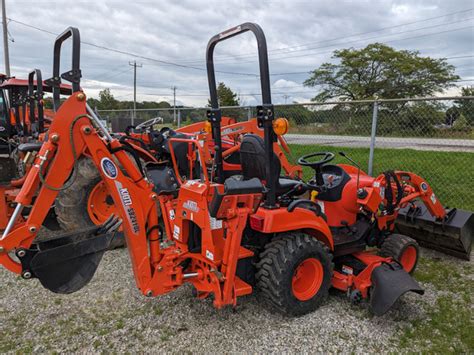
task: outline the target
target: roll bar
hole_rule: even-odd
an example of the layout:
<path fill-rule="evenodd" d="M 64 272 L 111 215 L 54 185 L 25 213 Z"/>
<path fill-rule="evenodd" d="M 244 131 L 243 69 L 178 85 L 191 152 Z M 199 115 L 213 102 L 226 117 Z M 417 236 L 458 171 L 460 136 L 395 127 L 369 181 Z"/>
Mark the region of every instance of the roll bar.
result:
<path fill-rule="evenodd" d="M 60 107 L 60 90 L 61 78 L 72 83 L 72 93 L 76 92 L 80 90 L 80 80 L 81 76 L 80 61 L 80 34 L 78 29 L 74 27 L 69 27 L 61 34 L 56 38 L 54 46 L 53 63 L 53 77 L 44 81 L 47 85 L 52 87 L 53 95 L 53 106 L 55 112 Z M 72 62 L 71 69 L 61 74 L 60 70 L 61 48 L 63 43 L 71 37 L 72 41 Z"/>
<path fill-rule="evenodd" d="M 28 78 L 28 90 L 29 112 L 30 121 L 33 125 L 37 118 L 38 125 L 38 133 L 44 133 L 44 118 L 43 101 L 42 101 L 44 93 L 43 90 L 42 74 L 39 69 L 35 69 L 29 73 Z M 34 80 L 36 76 L 36 92 L 34 86 Z M 37 117 L 35 113 L 35 107 L 37 107 L 38 111 Z"/>
<path fill-rule="evenodd" d="M 276 142 L 276 136 L 273 130 L 274 109 L 271 100 L 270 80 L 266 39 L 263 31 L 258 24 L 247 22 L 218 34 L 212 37 L 207 44 L 206 57 L 207 71 L 210 94 L 211 108 L 208 112 L 208 118 L 211 123 L 212 133 L 216 148 L 215 157 L 217 172 L 217 182 L 222 183 L 224 179 L 222 154 L 221 145 L 221 132 L 220 127 L 222 114 L 218 100 L 217 89 L 213 57 L 215 47 L 218 43 L 243 33 L 250 31 L 255 35 L 257 41 L 262 98 L 262 105 L 257 107 L 257 119 L 260 127 L 264 128 L 264 135 L 266 162 L 266 186 L 268 191 L 265 197 L 265 207 L 273 209 L 276 205 L 276 192 L 277 176 L 271 173 L 271 163 L 273 160 L 273 143 Z"/>

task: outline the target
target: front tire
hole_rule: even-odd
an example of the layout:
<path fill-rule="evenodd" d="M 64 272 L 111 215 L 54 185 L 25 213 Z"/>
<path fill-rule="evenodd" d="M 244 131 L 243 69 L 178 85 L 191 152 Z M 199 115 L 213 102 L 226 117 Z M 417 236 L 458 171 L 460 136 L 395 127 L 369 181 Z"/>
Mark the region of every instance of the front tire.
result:
<path fill-rule="evenodd" d="M 260 260 L 257 266 L 256 279 L 260 294 L 264 301 L 281 313 L 293 316 L 299 316 L 316 310 L 327 298 L 333 272 L 332 256 L 330 253 L 329 248 L 315 238 L 299 232 L 284 233 L 266 245 L 264 250 L 260 255 Z"/>
<path fill-rule="evenodd" d="M 397 261 L 401 264 L 405 271 L 411 274 L 415 269 L 417 265 L 419 254 L 419 246 L 417 242 L 413 239 L 407 236 L 400 234 L 390 234 L 385 240 L 382 245 L 380 250 L 379 255 L 385 257 L 391 257 Z"/>

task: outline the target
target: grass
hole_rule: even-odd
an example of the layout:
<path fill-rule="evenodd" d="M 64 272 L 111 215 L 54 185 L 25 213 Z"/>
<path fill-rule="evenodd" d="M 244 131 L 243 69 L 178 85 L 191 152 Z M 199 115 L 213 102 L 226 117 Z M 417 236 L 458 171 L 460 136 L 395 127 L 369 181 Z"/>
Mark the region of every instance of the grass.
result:
<path fill-rule="evenodd" d="M 474 283 L 470 277 L 474 271 L 473 265 L 469 263 L 463 263 L 462 269 L 442 261 L 430 258 L 421 258 L 414 276 L 418 281 L 432 284 L 435 288 L 443 293 L 437 300 L 434 306 L 429 307 L 426 319 L 418 319 L 412 322 L 411 326 L 405 329 L 399 341 L 401 347 L 409 351 L 415 347 L 421 348 L 426 353 L 472 353 L 474 349 L 474 331 L 472 305 L 472 295 L 474 291 Z"/>
<path fill-rule="evenodd" d="M 414 276 L 416 280 L 426 284 L 431 284 L 442 293 L 434 305 L 426 305 L 425 316 L 421 319 L 416 319 L 407 327 L 403 328 L 401 336 L 394 339 L 394 345 L 397 349 L 412 352 L 422 349 L 423 353 L 474 353 L 474 334 L 472 298 L 474 291 L 474 283 L 472 279 L 474 268 L 472 264 L 463 262 L 456 266 L 444 261 L 431 258 L 421 258 Z M 426 179 L 444 205 L 474 211 L 474 153 L 422 151 L 408 149 L 379 149 L 375 150 L 374 161 L 374 174 L 378 174 L 385 170 L 391 169 L 412 171 Z M 335 153 L 342 151 L 359 163 L 365 171 L 368 164 L 369 148 L 340 147 L 316 145 L 293 145 L 291 149 L 294 158 L 317 151 L 330 151 Z M 311 177 L 313 173 L 312 169 L 304 168 L 305 179 Z M 335 163 L 348 163 L 344 158 L 336 156 Z"/>
<path fill-rule="evenodd" d="M 423 177 L 429 183 L 440 200 L 446 206 L 459 208 L 474 211 L 474 154 L 466 152 L 454 152 L 422 151 L 410 149 L 394 149 L 376 148 L 374 155 L 374 174 L 378 174 L 386 170 L 404 170 L 413 172 Z M 292 156 L 296 158 L 309 153 L 321 151 L 330 151 L 335 153 L 342 151 L 360 164 L 363 170 L 367 169 L 369 153 L 369 148 L 340 147 L 317 145 L 305 145 L 291 144 Z M 336 156 L 335 163 L 349 163 L 344 157 Z M 309 178 L 312 174 L 312 169 L 304 168 L 305 178 Z"/>

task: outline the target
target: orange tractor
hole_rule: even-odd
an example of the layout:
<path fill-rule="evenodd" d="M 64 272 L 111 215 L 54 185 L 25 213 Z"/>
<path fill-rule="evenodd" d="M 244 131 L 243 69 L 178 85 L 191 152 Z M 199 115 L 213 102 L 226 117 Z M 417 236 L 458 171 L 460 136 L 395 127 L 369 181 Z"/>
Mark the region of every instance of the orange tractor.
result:
<path fill-rule="evenodd" d="M 193 284 L 198 298 L 213 297 L 214 307 L 235 306 L 239 297 L 258 290 L 265 301 L 284 314 L 299 315 L 313 311 L 323 303 L 331 287 L 345 292 L 355 302 L 369 298 L 372 311 L 378 315 L 385 313 L 403 293 L 410 291 L 422 294 L 423 290 L 410 275 L 417 263 L 418 245 L 411 238 L 393 233 L 396 211 L 414 198 L 421 198 L 435 216 L 445 218 L 445 212 L 425 180 L 409 172 L 388 172 L 377 178 L 371 178 L 352 166 L 328 164 L 334 156 L 330 153 L 316 153 L 300 158 L 299 163 L 315 170 L 314 178 L 306 182 L 295 176 L 281 177 L 281 161 L 275 152 L 284 121 L 275 120 L 271 97 L 266 40 L 263 32 L 257 24 L 246 23 L 210 38 L 206 54 L 211 103 L 208 118 L 212 127 L 213 153 L 208 161 L 201 135 L 190 138 L 170 137 L 168 143 L 172 164 L 148 164 L 144 167 L 129 156 L 123 142 L 111 135 L 88 107 L 84 92 L 76 91 L 60 107 L 50 127 L 48 140 L 44 142 L 17 198 L 15 211 L 0 241 L 0 264 L 26 279 L 38 278 L 44 287 L 59 293 L 70 293 L 78 290 L 89 282 L 119 227 L 123 228 L 137 286 L 143 294 L 149 297 L 165 294 L 187 283 Z M 240 171 L 228 177 L 225 166 L 220 109 L 218 105 L 213 56 L 217 43 L 248 31 L 257 38 L 263 104 L 257 108 L 257 134 L 245 134 L 239 142 Z M 34 240 L 61 187 L 66 183 L 76 163 L 84 155 L 92 160 L 116 207 L 117 213 L 100 226 L 59 236 L 44 242 Z M 188 169 L 194 176 L 182 176 L 174 147 L 178 143 L 185 144 Z M 15 223 L 24 208 L 30 205 L 32 209 L 23 223 Z"/>
<path fill-rule="evenodd" d="M 15 159 L 8 159 L 10 170 L 5 182 L 0 188 L 0 195 L 4 196 L 0 205 L 0 229 L 4 229 L 13 210 L 15 198 L 35 155 L 41 147 L 42 141 L 56 111 L 61 105 L 60 94 L 68 95 L 80 89 L 80 59 L 79 55 L 80 43 L 79 31 L 72 29 L 68 35 L 72 41 L 72 68 L 60 76 L 60 42 L 56 41 L 54 52 L 53 78 L 43 82 L 41 72 L 37 69 L 31 72 L 27 81 L 13 78 L 5 80 L 1 87 L 8 93 L 8 101 L 4 99 L 6 116 L 4 120 L 5 147 Z M 73 231 L 84 226 L 90 227 L 102 224 L 112 214 L 117 213 L 112 199 L 89 157 L 82 157 L 78 162 L 66 185 L 61 188 L 47 220 L 44 225 L 51 230 Z M 150 120 L 139 125 L 132 130 L 116 136 L 133 157 L 147 163 L 169 162 L 170 158 L 167 142 L 168 137 L 189 138 L 201 133 L 203 143 L 210 146 L 205 148 L 206 160 L 210 162 L 212 151 L 212 139 L 206 136 L 206 130 L 210 132 L 206 122 L 201 122 L 180 128 L 176 130 L 164 129 L 160 131 L 154 130 L 155 120 Z M 225 116 L 222 123 L 225 140 L 226 171 L 239 170 L 238 164 L 232 164 L 240 136 L 245 133 L 250 133 L 256 130 L 255 120 L 236 124 L 235 120 Z M 43 92 L 52 92 L 54 110 L 43 109 Z M 175 143 L 175 149 L 179 156 L 179 161 L 186 160 L 185 144 Z M 282 161 L 287 169 L 300 174 L 302 169 L 292 166 L 281 151 Z M 62 84 L 60 78 L 70 81 L 72 85 Z M 282 139 L 282 147 L 288 151 L 287 145 Z M 180 174 L 188 175 L 183 167 Z M 117 247 L 121 244 L 116 237 Z M 17 174 L 20 178 L 11 180 Z M 19 173 L 17 167 L 21 168 Z"/>

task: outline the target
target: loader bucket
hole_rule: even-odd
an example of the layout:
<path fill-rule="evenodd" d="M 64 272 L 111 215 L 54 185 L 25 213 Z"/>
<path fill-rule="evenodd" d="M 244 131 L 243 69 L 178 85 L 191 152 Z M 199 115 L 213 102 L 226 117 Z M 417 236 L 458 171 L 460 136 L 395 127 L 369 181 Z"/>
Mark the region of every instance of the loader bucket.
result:
<path fill-rule="evenodd" d="M 438 221 L 431 215 L 424 204 L 420 204 L 415 207 L 411 206 L 400 209 L 396 224 L 396 228 L 399 233 L 409 236 L 417 240 L 420 245 L 466 260 L 470 260 L 470 256 L 473 236 L 474 232 L 474 217 L 472 212 L 456 209 L 447 210 L 447 218 L 443 221 Z"/>

